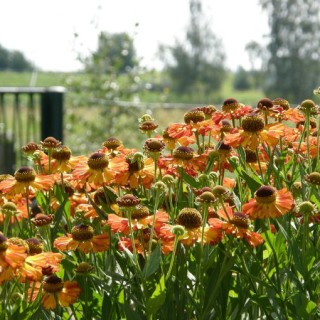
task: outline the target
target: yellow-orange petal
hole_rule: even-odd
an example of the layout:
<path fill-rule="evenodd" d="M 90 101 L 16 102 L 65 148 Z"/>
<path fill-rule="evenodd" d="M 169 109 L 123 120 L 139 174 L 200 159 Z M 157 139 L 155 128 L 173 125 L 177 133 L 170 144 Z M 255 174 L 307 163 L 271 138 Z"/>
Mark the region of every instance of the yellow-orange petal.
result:
<path fill-rule="evenodd" d="M 42 299 L 42 305 L 43 305 L 45 309 L 52 310 L 56 308 L 57 304 L 57 302 L 54 294 L 50 293 L 45 293 Z"/>

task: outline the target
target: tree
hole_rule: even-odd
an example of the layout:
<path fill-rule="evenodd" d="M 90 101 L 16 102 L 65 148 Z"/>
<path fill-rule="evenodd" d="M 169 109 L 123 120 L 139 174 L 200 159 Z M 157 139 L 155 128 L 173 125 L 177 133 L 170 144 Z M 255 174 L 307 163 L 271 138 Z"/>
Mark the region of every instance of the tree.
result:
<path fill-rule="evenodd" d="M 256 41 L 252 41 L 246 44 L 245 50 L 247 51 L 250 65 L 250 76 L 252 84 L 254 88 L 261 88 L 261 86 L 265 77 L 265 63 L 267 58 L 265 53 L 265 49 L 257 42 Z"/>
<path fill-rule="evenodd" d="M 186 39 L 183 41 L 177 39 L 174 46 L 160 46 L 160 56 L 165 64 L 165 68 L 168 72 L 173 82 L 174 89 L 179 93 L 197 91 L 201 88 L 207 93 L 214 91 L 218 91 L 221 86 L 225 72 L 224 64 L 225 56 L 221 41 L 214 35 L 210 28 L 209 24 L 206 20 L 203 14 L 201 0 L 190 0 L 189 4 L 190 12 L 190 21 L 186 31 Z"/>
<path fill-rule="evenodd" d="M 234 83 L 233 81 L 233 86 L 235 90 L 246 90 L 250 89 L 251 86 L 250 81 L 250 73 L 245 70 L 244 68 L 240 66 L 237 70 L 235 74 Z"/>
<path fill-rule="evenodd" d="M 268 69 L 265 90 L 267 95 L 272 96 L 283 96 L 295 103 L 298 103 L 312 94 L 314 88 L 318 86 L 320 82 L 320 19 L 319 15 L 320 9 L 320 2 L 312 0 L 260 0 L 263 8 L 268 11 L 270 28 L 270 41 L 268 45 L 269 56 L 267 65 Z"/>
<path fill-rule="evenodd" d="M 123 130 L 137 125 L 137 123 L 130 123 L 129 119 L 133 119 L 132 114 L 136 115 L 136 108 L 127 106 L 123 107 L 118 105 L 120 100 L 130 101 L 134 101 L 138 100 L 138 94 L 145 89 L 140 83 L 140 77 L 141 71 L 134 47 L 134 41 L 127 33 L 119 33 L 111 34 L 103 32 L 98 35 L 98 42 L 97 49 L 87 57 L 83 57 L 79 54 L 79 59 L 83 64 L 83 72 L 86 77 L 75 75 L 70 75 L 66 81 L 68 85 L 70 102 L 78 108 L 90 106 L 96 110 L 94 122 L 89 115 L 84 117 L 82 112 L 70 114 L 69 121 L 76 124 L 72 129 L 73 133 L 77 130 L 82 133 L 76 136 L 78 148 L 77 152 L 94 148 L 99 148 L 99 145 L 92 146 L 92 141 L 98 141 L 103 137 L 107 138 L 111 136 L 121 135 L 123 142 L 131 142 L 136 140 L 132 130 Z"/>
<path fill-rule="evenodd" d="M 18 72 L 26 71 L 30 71 L 34 69 L 34 68 L 33 64 L 26 59 L 24 55 L 24 54 L 19 51 L 16 50 L 12 51 L 8 50 L 0 45 L 0 70 L 12 70 Z"/>
<path fill-rule="evenodd" d="M 99 73 L 113 73 L 120 74 L 127 73 L 133 68 L 137 65 L 137 61 L 135 49 L 133 43 L 133 39 L 126 33 L 118 33 L 112 34 L 104 32 L 101 32 L 98 37 L 98 48 L 89 58 L 84 61 L 85 65 L 87 71 L 91 71 L 95 72 L 99 71 Z"/>

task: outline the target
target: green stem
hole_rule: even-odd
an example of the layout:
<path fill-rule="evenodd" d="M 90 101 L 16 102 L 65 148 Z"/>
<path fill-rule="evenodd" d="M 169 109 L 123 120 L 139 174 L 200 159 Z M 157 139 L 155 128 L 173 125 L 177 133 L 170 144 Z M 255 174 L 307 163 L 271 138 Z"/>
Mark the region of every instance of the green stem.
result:
<path fill-rule="evenodd" d="M 165 281 L 168 281 L 169 277 L 170 278 L 174 262 L 176 254 L 177 247 L 179 242 L 179 235 L 176 235 L 175 238 L 174 246 L 173 251 L 171 257 L 169 268 L 167 272 L 167 274 L 165 278 Z"/>

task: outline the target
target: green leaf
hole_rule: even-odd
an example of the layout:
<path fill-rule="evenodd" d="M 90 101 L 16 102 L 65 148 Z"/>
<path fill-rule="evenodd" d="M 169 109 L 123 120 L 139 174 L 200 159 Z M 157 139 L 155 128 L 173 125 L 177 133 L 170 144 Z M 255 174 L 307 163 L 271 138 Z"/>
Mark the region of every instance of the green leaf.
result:
<path fill-rule="evenodd" d="M 316 307 L 317 309 L 317 304 L 315 302 L 311 301 L 310 300 L 307 304 L 306 308 L 306 312 L 309 314 L 315 310 Z"/>
<path fill-rule="evenodd" d="M 99 216 L 102 220 L 106 220 L 107 218 L 107 216 L 105 212 L 98 207 L 86 191 L 86 195 L 89 200 L 90 203 L 93 207 Z"/>
<path fill-rule="evenodd" d="M 233 290 L 230 290 L 229 293 L 229 297 L 234 298 L 238 298 L 238 294 Z"/>
<path fill-rule="evenodd" d="M 253 173 L 250 175 L 241 167 L 234 161 L 230 159 L 229 158 L 229 162 L 232 167 L 237 175 L 244 180 L 251 191 L 253 193 L 260 187 L 263 185 L 263 184 L 259 177 Z"/>
<path fill-rule="evenodd" d="M 124 290 L 125 289 L 121 290 L 118 296 L 118 300 L 120 304 L 124 304 L 124 300 L 125 302 L 124 297 Z"/>
<path fill-rule="evenodd" d="M 147 315 L 151 316 L 152 315 L 156 314 L 156 313 L 165 301 L 166 295 L 165 278 L 163 274 L 158 284 L 157 284 L 155 289 L 151 297 L 148 299 L 146 307 L 147 307 Z"/>
<path fill-rule="evenodd" d="M 196 179 L 189 175 L 184 172 L 183 176 L 183 180 L 193 188 L 200 188 L 200 181 L 199 183 Z"/>
<path fill-rule="evenodd" d="M 150 258 L 145 265 L 145 266 L 142 272 L 145 278 L 147 278 L 157 271 L 160 265 L 161 257 L 161 252 L 160 245 L 157 245 L 157 246 L 150 256 Z"/>
<path fill-rule="evenodd" d="M 58 232 L 59 226 L 62 219 L 64 210 L 67 210 L 68 212 L 68 208 L 70 211 L 70 203 L 68 199 L 69 198 L 65 198 L 65 199 L 58 209 L 55 213 L 54 215 L 55 223 L 53 228 L 52 229 L 51 234 L 51 238 L 54 239 L 55 239 Z M 69 207 L 65 208 L 67 204 L 68 202 L 68 206 Z"/>

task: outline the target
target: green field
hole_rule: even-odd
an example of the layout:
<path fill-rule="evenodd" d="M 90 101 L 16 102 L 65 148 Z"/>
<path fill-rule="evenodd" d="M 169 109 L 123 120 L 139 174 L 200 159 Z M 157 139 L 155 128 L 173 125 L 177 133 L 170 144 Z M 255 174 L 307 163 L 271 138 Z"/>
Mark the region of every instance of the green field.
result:
<path fill-rule="evenodd" d="M 0 72 L 0 87 L 17 86 L 38 86 L 42 87 L 51 86 L 64 86 L 68 88 L 67 81 L 68 77 L 72 76 L 75 77 L 84 78 L 83 74 L 56 72 L 40 72 L 32 74 L 31 72 L 24 72 L 20 73 L 8 71 Z M 225 98 L 232 97 L 236 98 L 242 103 L 254 105 L 259 100 L 265 96 L 261 90 L 252 90 L 240 91 L 234 90 L 232 86 L 233 80 L 233 74 L 229 73 L 226 77 L 220 92 L 210 95 L 201 101 L 197 100 L 197 97 L 183 96 L 178 96 L 170 93 L 165 102 L 197 103 L 216 104 L 222 103 Z M 157 102 L 162 101 L 162 93 L 146 91 L 139 96 L 141 101 L 146 102 Z M 148 81 L 150 76 L 147 74 L 142 76 L 142 81 Z"/>

